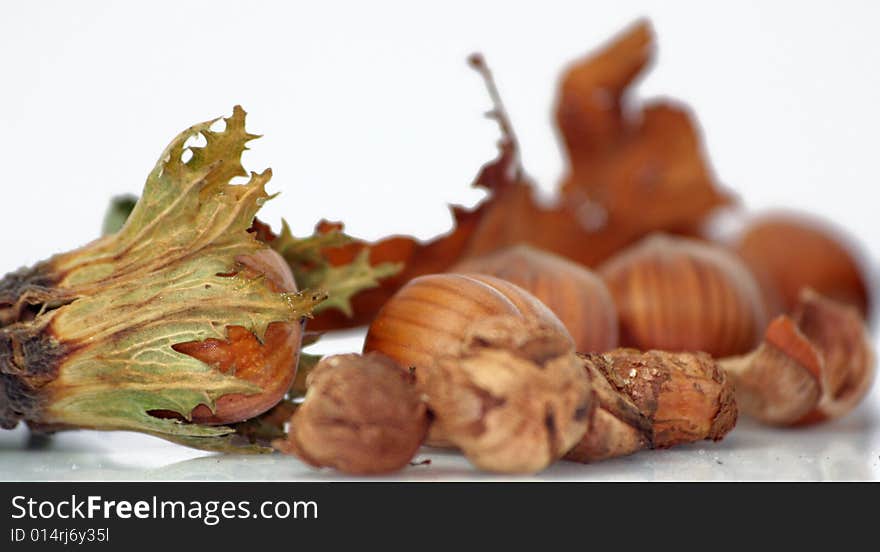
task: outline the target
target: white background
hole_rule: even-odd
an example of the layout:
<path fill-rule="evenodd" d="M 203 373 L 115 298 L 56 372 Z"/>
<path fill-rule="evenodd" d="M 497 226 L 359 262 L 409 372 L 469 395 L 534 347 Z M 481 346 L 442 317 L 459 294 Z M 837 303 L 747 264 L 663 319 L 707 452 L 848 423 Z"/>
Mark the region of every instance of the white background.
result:
<path fill-rule="evenodd" d="M 526 167 L 547 194 L 553 190 L 564 166 L 551 118 L 557 76 L 565 64 L 589 51 L 640 16 L 650 16 L 658 37 L 658 61 L 639 88 L 639 97 L 669 96 L 686 102 L 694 109 L 705 135 L 705 147 L 721 182 L 733 189 L 750 209 L 786 206 L 825 215 L 859 238 L 874 260 L 880 257 L 877 150 L 880 146 L 880 50 L 876 38 L 880 3 L 726 2 L 544 2 L 521 5 L 509 2 L 471 2 L 418 5 L 414 2 L 145 2 L 138 6 L 105 2 L 8 2 L 0 11 L 0 191 L 0 273 L 84 243 L 96 237 L 109 196 L 137 192 L 162 149 L 176 133 L 193 123 L 229 113 L 237 102 L 249 112 L 249 130 L 264 135 L 246 155 L 246 167 L 257 171 L 271 165 L 276 175 L 269 189 L 282 192 L 261 215 L 273 224 L 284 216 L 303 235 L 322 217 L 345 220 L 351 233 L 368 238 L 405 232 L 426 238 L 450 228 L 446 203 L 474 204 L 482 195 L 468 186 L 480 165 L 495 155 L 496 127 L 481 115 L 490 106 L 480 80 L 465 64 L 466 54 L 482 50 L 491 65 L 521 141 Z M 878 477 L 878 445 L 870 403 L 845 424 L 862 443 L 846 460 L 865 469 L 830 470 L 842 478 Z M 820 450 L 825 440 L 782 432 L 766 438 L 788 444 L 791 462 L 764 476 L 795 477 L 802 450 Z M 758 472 L 733 472 L 729 462 L 711 469 L 735 477 L 759 477 Z M 687 477 L 686 465 L 662 455 L 671 462 L 667 477 Z M 3 437 L 9 462 L 22 434 Z M 335 346 L 355 348 L 354 337 Z M 829 477 L 827 470 L 813 473 L 807 477 Z M 824 431 L 822 439 L 847 432 Z M 798 448 L 812 438 L 816 447 Z M 48 466 L 47 477 L 62 477 Z M 627 469 L 646 464 L 626 461 Z"/>

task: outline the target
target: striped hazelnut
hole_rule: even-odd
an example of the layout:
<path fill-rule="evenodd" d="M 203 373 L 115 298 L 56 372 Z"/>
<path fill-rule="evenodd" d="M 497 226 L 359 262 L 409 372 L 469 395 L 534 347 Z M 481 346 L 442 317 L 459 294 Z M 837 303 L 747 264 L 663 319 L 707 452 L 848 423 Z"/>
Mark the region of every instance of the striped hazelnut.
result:
<path fill-rule="evenodd" d="M 737 257 L 722 247 L 686 238 L 657 234 L 648 237 L 617 254 L 600 267 L 599 272 L 609 288 L 617 306 L 620 323 L 622 346 L 644 350 L 655 349 L 671 351 L 702 351 L 716 357 L 746 353 L 757 344 L 765 324 L 765 312 L 760 290 L 753 276 Z"/>
<path fill-rule="evenodd" d="M 584 436 L 593 407 L 593 390 L 575 352 L 572 338 L 552 312 L 528 292 L 506 281 L 486 275 L 443 274 L 420 277 L 408 283 L 384 305 L 368 331 L 364 352 L 381 352 L 414 371 L 417 386 L 434 417 L 427 443 L 458 447 L 474 465 L 484 470 L 506 473 L 535 473 L 560 458 Z"/>
<path fill-rule="evenodd" d="M 562 257 L 525 245 L 518 245 L 487 255 L 465 260 L 453 267 L 452 272 L 489 274 L 516 284 L 531 293 L 555 313 L 573 337 L 577 352 L 605 352 L 618 346 L 618 322 L 617 311 L 610 293 L 602 280 L 589 269 Z"/>

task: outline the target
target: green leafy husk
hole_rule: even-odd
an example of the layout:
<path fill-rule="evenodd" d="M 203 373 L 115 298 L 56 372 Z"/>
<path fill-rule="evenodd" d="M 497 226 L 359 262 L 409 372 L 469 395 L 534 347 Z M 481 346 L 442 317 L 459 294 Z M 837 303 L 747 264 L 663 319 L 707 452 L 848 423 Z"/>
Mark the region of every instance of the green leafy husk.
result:
<path fill-rule="evenodd" d="M 335 229 L 300 238 L 293 235 L 286 220 L 282 220 L 281 234 L 268 241 L 269 245 L 287 261 L 300 288 L 323 289 L 329 297 L 314 308 L 314 314 L 331 309 L 337 309 L 350 317 L 353 312 L 351 301 L 353 297 L 362 291 L 379 286 L 382 279 L 396 275 L 403 267 L 402 263 L 381 263 L 374 266 L 370 264 L 370 249 L 361 250 L 351 263 L 338 266 L 329 263 L 323 254 L 325 250 L 344 246 L 355 241 L 352 237 L 339 230 Z M 131 196 L 120 196 L 112 199 L 104 218 L 103 234 L 108 235 L 121 229 L 135 204 Z"/>
<path fill-rule="evenodd" d="M 362 250 L 351 263 L 338 266 L 331 264 L 323 254 L 325 250 L 344 246 L 354 241 L 352 237 L 335 228 L 318 231 L 307 237 L 297 237 L 293 235 L 287 222 L 283 219 L 280 233 L 276 236 L 266 227 L 264 232 L 255 232 L 254 236 L 262 236 L 266 243 L 286 260 L 300 289 L 320 289 L 326 291 L 327 299 L 314 305 L 311 312 L 316 313 L 329 309 L 337 309 L 350 317 L 352 313 L 351 299 L 363 290 L 377 287 L 382 279 L 397 274 L 403 266 L 398 263 L 383 263 L 373 266 L 369 263 L 370 250 Z M 234 433 L 221 436 L 225 440 L 215 439 L 210 442 L 220 450 L 237 449 L 242 438 L 254 445 L 256 451 L 263 451 L 259 445 L 284 436 L 284 420 L 277 415 L 279 407 L 264 414 L 233 426 Z M 112 199 L 104 221 L 103 232 L 105 236 L 121 231 L 128 217 L 133 215 L 135 202 L 131 196 L 122 196 Z M 322 357 L 301 352 L 296 378 L 288 394 L 288 401 L 297 400 L 305 395 L 307 375 Z M 317 341 L 316 337 L 303 343 L 304 348 Z M 182 444 L 194 446 L 190 440 Z"/>
<path fill-rule="evenodd" d="M 261 388 L 175 350 L 173 345 L 212 338 L 225 339 L 227 326 L 243 326 L 261 339 L 272 322 L 294 322 L 308 315 L 327 296 L 322 292 L 277 293 L 262 279 L 239 276 L 241 258 L 268 249 L 248 231 L 260 206 L 270 197 L 264 190 L 272 171 L 247 174 L 239 161 L 248 141 L 258 137 L 245 131 L 245 112 L 237 105 L 222 131 L 210 130 L 217 119 L 194 125 L 176 137 L 165 150 L 147 180 L 141 197 L 119 230 L 81 248 L 6 277 L 0 285 L 0 370 L 5 378 L 0 383 L 3 426 L 13 426 L 17 416 L 39 426 L 141 431 L 212 450 L 227 448 L 235 428 L 186 423 L 195 407 L 205 405 L 213 410 L 217 399 L 226 394 L 257 394 Z M 188 146 L 189 140 L 201 135 L 207 141 L 203 147 Z M 123 218 L 118 211 L 106 226 L 112 229 Z M 231 184 L 232 178 L 250 176 L 245 184 Z M 175 417 L 157 417 L 156 411 L 177 413 Z M 28 343 L 40 343 L 27 357 Z"/>
<path fill-rule="evenodd" d="M 353 314 L 351 299 L 359 292 L 379 286 L 380 280 L 397 274 L 402 268 L 401 263 L 382 263 L 375 266 L 370 265 L 370 249 L 363 249 L 350 264 L 335 266 L 328 262 L 322 253 L 325 249 L 340 247 L 353 242 L 353 238 L 336 229 L 325 232 L 319 232 L 305 238 L 298 238 L 293 236 L 287 222 L 283 220 L 281 232 L 277 239 L 271 242 L 273 249 L 283 256 L 291 268 L 298 285 L 304 288 L 320 288 L 328 291 L 328 299 L 316 307 L 315 313 L 334 308 L 349 316 Z"/>

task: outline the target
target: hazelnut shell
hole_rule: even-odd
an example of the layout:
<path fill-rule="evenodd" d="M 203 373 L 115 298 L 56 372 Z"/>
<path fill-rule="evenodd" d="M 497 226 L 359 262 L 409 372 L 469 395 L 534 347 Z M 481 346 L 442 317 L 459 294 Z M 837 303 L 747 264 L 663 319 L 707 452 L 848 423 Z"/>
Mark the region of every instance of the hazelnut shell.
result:
<path fill-rule="evenodd" d="M 656 349 L 676 352 L 689 351 L 702 351 L 716 357 L 745 353 L 755 347 L 758 342 L 766 320 L 761 292 L 753 276 L 737 257 L 722 247 L 690 239 L 657 234 L 647 238 L 618 254 L 600 267 L 599 272 L 608 286 L 617 306 L 621 329 L 620 338 L 622 346 L 645 350 Z"/>
<path fill-rule="evenodd" d="M 580 352 L 601 352 L 613 349 L 618 346 L 618 322 L 617 311 L 610 293 L 602 280 L 590 270 L 565 258 L 525 245 L 518 245 L 484 256 L 466 260 L 454 266 L 450 272 L 489 274 L 516 284 L 535 296 L 557 315 L 574 339 L 576 350 Z"/>

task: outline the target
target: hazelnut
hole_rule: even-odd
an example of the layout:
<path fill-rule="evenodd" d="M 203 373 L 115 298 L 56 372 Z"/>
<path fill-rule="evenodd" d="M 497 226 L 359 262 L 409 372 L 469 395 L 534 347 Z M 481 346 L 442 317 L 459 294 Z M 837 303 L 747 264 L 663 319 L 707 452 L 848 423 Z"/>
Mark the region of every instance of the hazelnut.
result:
<path fill-rule="evenodd" d="M 297 456 L 315 467 L 330 467 L 352 474 L 378 474 L 396 471 L 406 466 L 422 444 L 429 424 L 426 407 L 416 391 L 409 373 L 387 357 L 375 353 L 362 356 L 353 354 L 331 356 L 322 360 L 309 375 L 305 400 L 292 417 L 287 439 L 275 441 L 272 445 L 280 451 Z"/>
<path fill-rule="evenodd" d="M 473 325 L 457 354 L 441 357 L 428 372 L 420 388 L 426 396 L 435 417 L 434 423 L 446 438 L 463 452 L 474 465 L 485 470 L 510 473 L 532 473 L 544 469 L 574 446 L 583 435 L 592 407 L 591 389 L 570 343 L 553 328 L 510 316 L 498 316 L 484 319 Z"/>
<path fill-rule="evenodd" d="M 874 354 L 861 317 L 855 308 L 826 298 L 806 288 L 801 293 L 799 302 L 791 315 L 779 315 L 767 328 L 763 343 L 750 354 L 720 360 L 721 364 L 736 383 L 738 401 L 744 412 L 767 424 L 778 425 L 806 425 L 842 416 L 852 410 L 866 394 L 873 379 L 874 369 Z"/>
<path fill-rule="evenodd" d="M 585 431 L 593 405 L 591 385 L 574 352 L 572 339 L 557 318 L 539 301 L 514 284 L 488 276 L 447 274 L 422 277 L 410 282 L 385 304 L 368 332 L 364 351 L 383 351 L 403 365 L 414 368 L 416 383 L 434 416 L 429 443 L 450 444 L 461 449 L 471 462 L 482 469 L 507 473 L 532 473 L 542 470 L 573 447 Z"/>
<path fill-rule="evenodd" d="M 773 214 L 752 220 L 734 242 L 733 249 L 741 257 L 756 276 L 761 287 L 771 316 L 792 312 L 798 303 L 801 289 L 808 286 L 828 298 L 854 306 L 864 318 L 870 311 L 870 299 L 865 275 L 852 239 L 821 221 L 797 215 Z"/>
<path fill-rule="evenodd" d="M 405 367 L 423 368 L 432 364 L 437 357 L 457 352 L 472 324 L 488 316 L 507 315 L 540 321 L 559 330 L 564 336 L 568 334 L 561 322 L 544 304 L 523 289 L 502 279 L 484 275 L 443 274 L 423 276 L 412 280 L 403 287 L 385 304 L 369 327 L 364 346 L 365 351 L 378 351 L 389 356 Z M 417 370 L 417 381 L 420 374 Z"/>
<path fill-rule="evenodd" d="M 734 427 L 737 417 L 733 383 L 715 361 L 706 353 L 672 353 L 660 351 L 641 352 L 629 349 L 621 349 L 601 354 L 579 355 L 596 393 L 598 405 L 586 433 L 579 443 L 566 455 L 566 459 L 582 462 L 591 462 L 632 453 L 643 449 L 666 448 L 705 439 L 720 440 Z"/>
<path fill-rule="evenodd" d="M 691 239 L 655 234 L 622 251 L 600 267 L 599 272 L 609 288 L 617 306 L 621 329 L 620 339 L 623 346 L 644 350 L 655 349 L 671 351 L 703 351 L 715 357 L 746 353 L 756 345 L 765 324 L 765 313 L 759 288 L 753 276 L 736 256 L 723 248 Z"/>
<path fill-rule="evenodd" d="M 466 260 L 454 266 L 450 272 L 489 274 L 511 282 L 531 293 L 555 313 L 573 337 L 578 352 L 601 352 L 610 350 L 618 346 L 618 324 L 617 311 L 609 291 L 601 279 L 588 269 L 565 258 L 525 245 L 518 245 L 484 256 Z"/>

